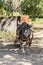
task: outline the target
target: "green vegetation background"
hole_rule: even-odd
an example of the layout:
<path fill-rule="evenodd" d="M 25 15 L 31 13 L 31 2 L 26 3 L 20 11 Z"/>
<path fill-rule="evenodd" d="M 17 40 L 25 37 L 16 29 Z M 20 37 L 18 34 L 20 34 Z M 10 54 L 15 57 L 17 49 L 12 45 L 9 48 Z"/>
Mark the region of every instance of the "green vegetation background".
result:
<path fill-rule="evenodd" d="M 30 21 L 33 25 L 33 23 L 36 24 L 43 24 L 43 0 L 23 0 L 20 5 L 20 7 L 19 5 L 16 9 L 15 6 L 16 8 L 15 3 L 13 7 L 11 3 L 9 0 L 6 2 L 4 1 L 6 0 L 0 0 L 0 17 L 4 17 L 8 16 L 6 17 L 13 16 L 20 16 L 25 14 L 33 17 L 29 19 L 31 20 Z M 14 31 L 12 32 L 8 32 L 0 31 L 0 39 L 3 38 L 8 38 L 6 37 L 11 38 L 12 37 L 13 39 L 15 35 L 16 35 Z M 42 16 L 42 18 L 39 18 L 39 16 Z M 17 0 L 13 0 L 15 1 Z M 36 17 L 37 15 L 37 19 Z M 6 34 L 5 35 L 5 33 L 6 33 Z"/>

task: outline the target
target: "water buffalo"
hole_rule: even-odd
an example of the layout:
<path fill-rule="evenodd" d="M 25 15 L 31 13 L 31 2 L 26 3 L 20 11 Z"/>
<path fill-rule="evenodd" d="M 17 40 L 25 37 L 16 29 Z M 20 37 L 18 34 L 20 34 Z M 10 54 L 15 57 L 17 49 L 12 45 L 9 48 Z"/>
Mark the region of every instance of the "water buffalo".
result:
<path fill-rule="evenodd" d="M 23 23 L 19 26 L 17 31 L 19 40 L 21 47 L 30 46 L 31 46 L 32 41 L 33 37 L 33 34 L 31 29 L 31 25 L 28 24 L 24 22 L 25 23 Z"/>

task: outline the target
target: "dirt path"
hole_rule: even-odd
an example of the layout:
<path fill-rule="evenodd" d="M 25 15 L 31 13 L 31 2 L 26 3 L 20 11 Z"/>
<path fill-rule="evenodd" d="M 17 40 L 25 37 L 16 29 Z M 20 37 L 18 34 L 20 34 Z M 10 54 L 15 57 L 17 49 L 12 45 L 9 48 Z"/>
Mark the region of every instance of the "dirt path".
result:
<path fill-rule="evenodd" d="M 36 38 L 36 39 L 35 38 L 33 39 L 31 47 L 28 48 L 25 50 L 26 53 L 24 55 L 23 53 L 22 50 L 19 50 L 18 47 L 15 48 L 14 46 L 14 43 L 13 42 L 7 43 L 7 42 L 6 43 L 0 42 L 0 65 L 43 65 L 43 38 Z M 41 31 L 41 33 L 39 32 L 40 34 L 39 35 L 43 35 L 43 32 Z M 38 34 L 37 34 L 38 35 Z"/>
<path fill-rule="evenodd" d="M 23 54 L 22 49 L 21 52 L 18 48 L 14 48 L 14 46 L 13 42 L 8 44 L 4 46 L 3 47 L 1 42 L 0 51 L 0 65 L 43 65 L 43 48 L 42 47 L 38 47 L 39 45 L 38 46 L 39 43 L 35 40 L 33 44 L 32 43 L 31 47 L 27 48 L 25 51 L 27 53 Z M 40 41 L 41 41 L 41 40 L 40 39 Z M 37 42 L 37 43 L 36 44 L 36 42 Z"/>

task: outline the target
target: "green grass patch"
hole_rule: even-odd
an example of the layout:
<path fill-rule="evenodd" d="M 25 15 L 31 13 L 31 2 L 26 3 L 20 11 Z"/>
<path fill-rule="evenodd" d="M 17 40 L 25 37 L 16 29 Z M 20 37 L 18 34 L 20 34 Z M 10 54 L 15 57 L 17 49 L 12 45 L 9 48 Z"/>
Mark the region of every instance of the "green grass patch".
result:
<path fill-rule="evenodd" d="M 30 20 L 31 23 L 34 24 L 43 24 L 43 18 L 38 18 L 34 21 Z"/>
<path fill-rule="evenodd" d="M 14 31 L 7 31 L 9 32 L 1 31 L 0 29 L 0 38 L 8 38 L 15 37 L 16 36 L 16 32 Z"/>

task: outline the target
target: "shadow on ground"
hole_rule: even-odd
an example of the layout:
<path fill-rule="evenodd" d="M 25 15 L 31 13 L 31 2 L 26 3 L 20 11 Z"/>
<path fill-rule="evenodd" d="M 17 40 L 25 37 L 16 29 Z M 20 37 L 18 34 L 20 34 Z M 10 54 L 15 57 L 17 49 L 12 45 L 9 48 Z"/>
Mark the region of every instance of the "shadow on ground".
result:
<path fill-rule="evenodd" d="M 20 46 L 18 45 L 13 46 L 15 45 L 13 44 L 9 44 L 4 46 L 1 42 L 0 45 L 0 65 L 43 65 L 43 48 L 36 47 L 32 47 L 32 46 L 28 48 L 25 49 L 25 54 L 23 54 L 22 50 L 19 49 Z"/>

